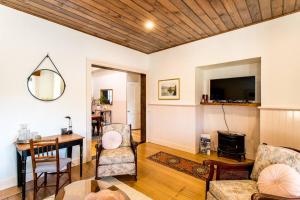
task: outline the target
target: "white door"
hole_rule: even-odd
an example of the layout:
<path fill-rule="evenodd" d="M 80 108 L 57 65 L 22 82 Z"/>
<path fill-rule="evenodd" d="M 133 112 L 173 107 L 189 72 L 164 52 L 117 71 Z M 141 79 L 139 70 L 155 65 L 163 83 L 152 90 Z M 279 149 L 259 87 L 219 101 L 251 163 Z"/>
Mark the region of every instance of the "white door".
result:
<path fill-rule="evenodd" d="M 132 125 L 132 129 L 140 129 L 141 127 L 140 117 L 141 107 L 141 100 L 140 102 L 141 96 L 140 87 L 140 83 L 136 82 L 128 82 L 127 85 L 127 123 Z"/>

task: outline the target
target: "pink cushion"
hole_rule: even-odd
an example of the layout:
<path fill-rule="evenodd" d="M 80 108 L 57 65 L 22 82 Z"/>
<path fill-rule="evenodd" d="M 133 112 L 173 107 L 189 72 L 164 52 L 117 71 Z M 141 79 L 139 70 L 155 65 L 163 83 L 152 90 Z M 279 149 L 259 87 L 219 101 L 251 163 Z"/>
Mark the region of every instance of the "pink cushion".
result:
<path fill-rule="evenodd" d="M 294 169 L 287 165 L 283 164 L 274 164 L 267 167 L 263 170 L 261 172 L 258 178 L 258 183 L 257 181 L 259 193 L 262 193 L 274 195 L 282 197 L 292 198 L 295 197 L 300 197 L 300 174 Z"/>
<path fill-rule="evenodd" d="M 115 149 L 119 147 L 121 145 L 122 141 L 122 136 L 119 132 L 115 131 L 109 131 L 105 133 L 104 134 L 102 137 L 102 145 L 104 149 Z"/>

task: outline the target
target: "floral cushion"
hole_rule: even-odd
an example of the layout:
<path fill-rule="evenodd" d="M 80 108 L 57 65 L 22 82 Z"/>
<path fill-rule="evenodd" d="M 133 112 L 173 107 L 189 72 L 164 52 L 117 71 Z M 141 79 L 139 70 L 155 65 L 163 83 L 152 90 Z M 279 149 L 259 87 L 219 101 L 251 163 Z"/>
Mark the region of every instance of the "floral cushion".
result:
<path fill-rule="evenodd" d="M 103 128 L 103 133 L 105 133 L 109 131 L 114 131 L 119 132 L 122 136 L 122 142 L 120 146 L 122 147 L 126 147 L 131 146 L 130 137 L 131 137 L 130 132 L 130 127 L 129 125 L 119 124 L 113 124 L 105 126 Z"/>
<path fill-rule="evenodd" d="M 251 180 L 223 180 L 219 181 L 211 181 L 210 184 L 209 195 L 211 196 L 210 199 L 227 200 L 250 200 L 252 194 L 258 192 L 256 182 Z"/>
<path fill-rule="evenodd" d="M 114 176 L 119 175 L 134 175 L 136 174 L 135 169 L 135 164 L 133 163 L 123 163 L 119 164 L 105 165 L 100 165 L 98 168 L 98 177 Z"/>
<path fill-rule="evenodd" d="M 209 192 L 207 192 L 206 199 L 207 200 L 218 200 Z"/>
<path fill-rule="evenodd" d="M 292 150 L 281 147 L 276 147 L 269 145 L 259 145 L 253 169 L 251 175 L 251 179 L 257 181 L 259 176 L 260 172 L 267 167 L 273 164 L 285 164 L 293 168 L 300 173 L 300 153 L 297 152 Z"/>
<path fill-rule="evenodd" d="M 120 148 L 108 150 L 102 150 L 100 155 L 99 162 L 100 165 L 106 165 L 124 163 L 134 163 L 134 154 L 131 148 L 129 147 L 120 147 Z"/>

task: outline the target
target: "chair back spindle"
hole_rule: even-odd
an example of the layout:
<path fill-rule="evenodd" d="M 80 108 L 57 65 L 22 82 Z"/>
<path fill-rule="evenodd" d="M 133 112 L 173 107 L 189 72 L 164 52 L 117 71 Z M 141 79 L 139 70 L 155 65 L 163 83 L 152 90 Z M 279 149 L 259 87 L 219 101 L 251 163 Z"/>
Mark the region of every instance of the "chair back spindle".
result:
<path fill-rule="evenodd" d="M 33 173 L 35 173 L 35 171 L 37 163 L 46 162 L 51 162 L 55 161 L 56 163 L 57 171 L 59 171 L 59 153 L 58 138 L 50 140 L 46 140 L 36 141 L 30 140 L 30 150 L 32 162 Z"/>
<path fill-rule="evenodd" d="M 32 162 L 33 177 L 34 185 L 33 199 L 36 200 L 38 190 L 43 187 L 56 187 L 55 191 L 55 195 L 57 195 L 59 190 L 67 181 L 71 183 L 71 158 L 60 158 L 59 153 L 59 145 L 58 138 L 53 139 L 44 139 L 40 141 L 36 141 L 30 140 L 30 151 Z M 48 174 L 56 175 L 56 185 L 47 185 L 47 178 Z M 68 180 L 61 185 L 59 180 L 64 173 L 68 174 Z M 38 180 L 44 173 L 44 181 L 40 184 L 38 184 Z"/>

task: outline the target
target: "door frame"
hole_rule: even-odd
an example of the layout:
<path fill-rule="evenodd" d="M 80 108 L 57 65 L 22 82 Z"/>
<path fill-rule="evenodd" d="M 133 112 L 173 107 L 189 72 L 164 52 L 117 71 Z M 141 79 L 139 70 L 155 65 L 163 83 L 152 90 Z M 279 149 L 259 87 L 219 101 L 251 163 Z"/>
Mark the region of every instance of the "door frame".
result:
<path fill-rule="evenodd" d="M 102 62 L 87 59 L 86 70 L 86 151 L 85 153 L 87 162 L 92 160 L 91 151 L 91 138 L 92 140 L 91 133 L 91 97 L 92 93 L 91 88 L 92 72 L 92 68 L 98 68 L 115 71 L 131 73 L 137 74 L 141 76 L 141 142 L 145 144 L 147 136 L 146 129 L 147 125 L 146 124 L 147 120 L 146 119 L 146 111 L 147 107 L 146 100 L 147 102 L 146 85 L 146 79 L 147 73 L 145 70 L 132 68 L 126 66 L 114 65 Z"/>

